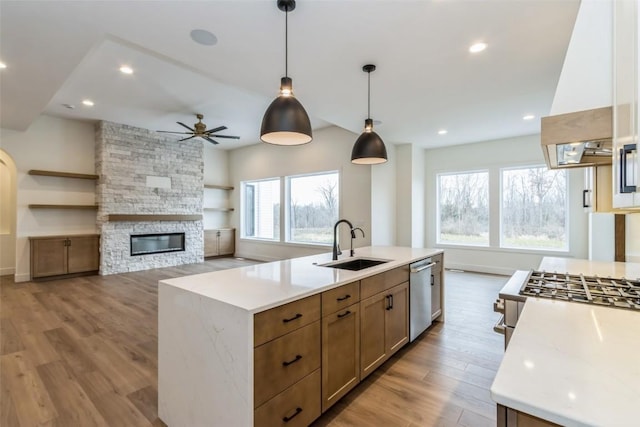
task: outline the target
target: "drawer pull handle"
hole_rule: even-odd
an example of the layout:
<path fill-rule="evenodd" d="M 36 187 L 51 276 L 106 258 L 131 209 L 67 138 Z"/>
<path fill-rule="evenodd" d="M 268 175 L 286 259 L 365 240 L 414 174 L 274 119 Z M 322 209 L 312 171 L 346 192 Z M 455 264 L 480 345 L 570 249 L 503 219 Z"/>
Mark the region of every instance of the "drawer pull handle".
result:
<path fill-rule="evenodd" d="M 299 414 L 302 412 L 302 408 L 298 407 L 297 407 L 294 414 L 289 417 L 286 417 L 286 415 L 283 419 L 284 422 L 288 422 L 292 420 L 294 418 Z"/>
<path fill-rule="evenodd" d="M 337 301 L 343 301 L 349 299 L 351 296 L 348 294 L 343 297 L 337 298 Z"/>
<path fill-rule="evenodd" d="M 338 318 L 342 318 L 349 315 L 350 313 L 351 315 L 351 311 L 349 310 L 348 309 L 345 313 L 339 314 L 337 316 Z"/>
<path fill-rule="evenodd" d="M 293 317 L 288 319 L 283 319 L 283 323 L 287 323 L 293 321 L 302 317 L 302 314 L 298 313 Z"/>
<path fill-rule="evenodd" d="M 282 362 L 282 365 L 286 367 L 302 359 L 302 355 L 296 355 L 296 357 L 291 361 L 286 361 Z"/>

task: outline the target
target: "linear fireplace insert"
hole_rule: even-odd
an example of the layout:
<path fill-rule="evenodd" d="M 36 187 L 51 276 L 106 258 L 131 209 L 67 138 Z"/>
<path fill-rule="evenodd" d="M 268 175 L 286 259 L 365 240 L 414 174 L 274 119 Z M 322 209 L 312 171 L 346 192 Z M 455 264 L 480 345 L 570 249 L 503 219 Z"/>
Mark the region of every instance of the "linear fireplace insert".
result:
<path fill-rule="evenodd" d="M 181 251 L 185 251 L 185 233 L 157 233 L 155 234 L 131 235 L 130 238 L 130 255 L 134 256 L 152 254 Z"/>

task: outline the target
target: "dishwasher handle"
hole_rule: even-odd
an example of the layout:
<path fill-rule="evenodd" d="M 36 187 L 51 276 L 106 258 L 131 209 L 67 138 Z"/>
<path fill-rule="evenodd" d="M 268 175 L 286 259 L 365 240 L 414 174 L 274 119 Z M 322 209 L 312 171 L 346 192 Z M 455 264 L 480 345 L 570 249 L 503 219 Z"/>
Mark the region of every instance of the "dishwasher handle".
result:
<path fill-rule="evenodd" d="M 418 273 L 432 267 L 432 266 L 436 265 L 436 262 L 432 262 L 430 263 L 422 266 L 416 267 L 414 267 L 410 268 L 410 272 L 413 273 Z"/>

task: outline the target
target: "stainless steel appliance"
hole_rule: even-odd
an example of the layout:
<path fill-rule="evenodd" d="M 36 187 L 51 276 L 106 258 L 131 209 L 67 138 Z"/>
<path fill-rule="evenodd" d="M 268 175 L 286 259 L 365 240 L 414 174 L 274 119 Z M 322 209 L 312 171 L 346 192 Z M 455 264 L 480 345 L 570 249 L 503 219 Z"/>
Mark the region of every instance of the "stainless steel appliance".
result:
<path fill-rule="evenodd" d="M 632 280 L 624 278 L 604 278 L 596 276 L 586 276 L 582 274 L 554 273 L 534 270 L 530 271 L 517 271 L 506 284 L 500 292 L 499 297 L 494 304 L 494 310 L 503 314 L 499 322 L 494 326 L 494 330 L 505 335 L 505 350 L 511 337 L 527 297 L 551 298 L 565 301 L 599 305 L 615 308 L 640 311 L 640 279 Z"/>
<path fill-rule="evenodd" d="M 409 333 L 410 341 L 414 341 L 419 335 L 431 325 L 432 321 L 432 299 L 431 280 L 432 282 L 431 268 L 437 263 L 433 262 L 430 257 L 410 265 L 410 283 L 409 287 L 410 297 L 410 326 Z"/>

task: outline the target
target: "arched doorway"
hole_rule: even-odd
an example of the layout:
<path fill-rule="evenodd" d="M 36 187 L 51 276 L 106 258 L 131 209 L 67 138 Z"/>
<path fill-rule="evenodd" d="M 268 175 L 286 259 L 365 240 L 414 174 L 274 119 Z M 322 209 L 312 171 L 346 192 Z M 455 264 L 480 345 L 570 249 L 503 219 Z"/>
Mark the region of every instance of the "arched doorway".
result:
<path fill-rule="evenodd" d="M 0 276 L 15 274 L 16 258 L 16 214 L 17 210 L 16 201 L 16 167 L 14 161 L 4 150 L 0 149 Z"/>

